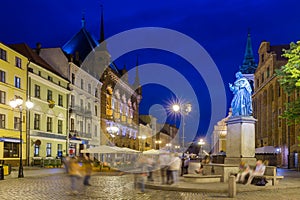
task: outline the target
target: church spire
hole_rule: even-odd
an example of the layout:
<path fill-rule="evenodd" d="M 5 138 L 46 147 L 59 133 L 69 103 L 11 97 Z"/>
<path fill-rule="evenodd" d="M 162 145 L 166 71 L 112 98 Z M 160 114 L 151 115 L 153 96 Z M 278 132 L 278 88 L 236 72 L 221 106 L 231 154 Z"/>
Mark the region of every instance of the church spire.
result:
<path fill-rule="evenodd" d="M 85 22 L 86 24 L 85 19 L 85 12 L 83 12 L 82 15 L 81 24 L 82 22 L 82 28 L 85 28 Z"/>
<path fill-rule="evenodd" d="M 140 93 L 141 95 L 141 89 L 139 76 L 138 65 L 139 65 L 138 62 L 138 57 L 137 55 L 136 64 L 136 68 L 135 66 L 136 72 L 136 74 L 134 84 L 133 83 L 134 89 L 136 89 L 139 95 Z"/>
<path fill-rule="evenodd" d="M 245 51 L 244 58 L 242 65 L 240 67 L 240 71 L 244 74 L 254 74 L 255 71 L 257 67 L 257 65 L 254 58 L 253 53 L 251 38 L 250 29 L 248 29 L 248 31 L 247 42 Z"/>
<path fill-rule="evenodd" d="M 100 27 L 100 36 L 99 43 L 103 42 L 105 40 L 104 37 L 104 27 L 103 12 L 103 7 L 101 4 L 101 12 Z"/>

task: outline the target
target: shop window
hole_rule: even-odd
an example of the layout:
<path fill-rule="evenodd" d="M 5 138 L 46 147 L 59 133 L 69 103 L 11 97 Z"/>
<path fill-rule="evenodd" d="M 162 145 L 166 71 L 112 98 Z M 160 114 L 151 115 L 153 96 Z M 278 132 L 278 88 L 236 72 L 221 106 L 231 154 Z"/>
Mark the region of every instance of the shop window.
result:
<path fill-rule="evenodd" d="M 6 142 L 4 142 L 4 158 L 18 158 L 19 156 L 19 149 L 20 143 Z"/>

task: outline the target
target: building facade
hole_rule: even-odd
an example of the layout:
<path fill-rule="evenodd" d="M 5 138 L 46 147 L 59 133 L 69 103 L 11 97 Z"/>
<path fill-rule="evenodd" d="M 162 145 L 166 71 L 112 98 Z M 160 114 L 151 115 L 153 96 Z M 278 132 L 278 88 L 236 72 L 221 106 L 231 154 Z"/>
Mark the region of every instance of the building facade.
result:
<path fill-rule="evenodd" d="M 76 65 L 72 57 L 69 56 L 64 53 L 61 48 L 42 48 L 40 51 L 40 55 L 52 66 L 58 70 L 60 70 L 60 73 L 70 81 L 69 85 L 70 93 L 68 100 L 69 121 L 68 128 L 69 126 L 68 139 L 68 154 L 79 156 L 80 154 L 80 150 L 92 147 L 96 147 L 100 145 L 100 101 L 100 93 L 102 85 L 100 81 L 90 74 Z M 97 158 L 100 155 L 93 155 Z"/>
<path fill-rule="evenodd" d="M 32 162 L 33 158 L 50 158 L 61 157 L 67 153 L 68 110 L 67 111 L 68 101 L 68 96 L 70 92 L 68 88 L 69 81 L 63 77 L 45 61 L 34 51 L 25 44 L 13 44 L 9 46 L 14 49 L 29 59 L 28 66 L 28 89 L 27 87 L 28 94 L 27 98 L 34 103 L 34 107 L 29 112 L 27 119 L 29 121 L 27 135 L 29 141 L 27 151 L 28 158 L 27 162 L 28 164 Z"/>
<path fill-rule="evenodd" d="M 25 102 L 27 99 L 27 72 L 28 58 L 14 50 L 8 46 L 0 42 L 0 160 L 4 160 L 5 163 L 14 166 L 18 165 L 20 158 L 20 140 L 22 143 L 22 159 L 25 160 L 27 159 L 26 154 L 26 149 L 28 145 L 26 130 L 27 130 L 27 120 L 26 115 Z M 20 115 L 20 109 L 12 109 L 9 103 L 12 99 L 13 100 L 17 98 L 20 98 L 24 100 L 23 107 Z M 22 129 L 20 130 L 20 126 L 20 122 L 22 122 Z M 22 132 L 22 138 L 20 138 L 20 131 Z"/>
<path fill-rule="evenodd" d="M 281 119 L 279 116 L 285 111 L 285 103 L 291 100 L 299 97 L 299 94 L 295 94 L 289 97 L 285 93 L 278 82 L 278 78 L 274 71 L 287 63 L 287 59 L 282 57 L 283 49 L 289 49 L 289 45 L 272 45 L 268 42 L 262 42 L 258 50 L 259 56 L 259 62 L 258 67 L 255 73 L 255 90 L 253 96 L 253 101 L 254 117 L 258 120 L 256 126 L 256 147 L 273 146 L 278 149 L 278 165 L 286 167 L 298 167 L 298 154 L 299 150 L 297 137 L 299 134 L 299 125 L 295 126 L 288 126 L 285 119 Z"/>

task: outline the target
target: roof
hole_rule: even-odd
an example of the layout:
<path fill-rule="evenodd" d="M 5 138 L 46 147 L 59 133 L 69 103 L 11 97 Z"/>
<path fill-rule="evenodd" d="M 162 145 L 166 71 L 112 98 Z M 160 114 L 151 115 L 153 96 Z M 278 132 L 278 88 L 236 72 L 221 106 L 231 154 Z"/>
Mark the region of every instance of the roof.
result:
<path fill-rule="evenodd" d="M 285 44 L 283 45 L 270 46 L 270 52 L 274 52 L 276 55 L 277 60 L 287 60 L 286 58 L 282 57 L 283 52 L 284 54 L 283 49 L 290 49 L 290 45 L 286 44 Z"/>
<path fill-rule="evenodd" d="M 21 43 L 19 44 L 9 44 L 8 46 L 21 54 L 28 58 L 30 62 L 32 62 L 52 72 L 57 75 L 66 79 L 65 77 L 56 70 L 43 59 L 26 44 L 25 43 Z"/>
<path fill-rule="evenodd" d="M 79 32 L 72 37 L 62 48 L 67 54 L 75 55 L 77 51 L 79 54 L 79 58 L 82 62 L 94 48 L 98 46 L 98 43 L 85 28 L 86 27 L 82 27 Z"/>

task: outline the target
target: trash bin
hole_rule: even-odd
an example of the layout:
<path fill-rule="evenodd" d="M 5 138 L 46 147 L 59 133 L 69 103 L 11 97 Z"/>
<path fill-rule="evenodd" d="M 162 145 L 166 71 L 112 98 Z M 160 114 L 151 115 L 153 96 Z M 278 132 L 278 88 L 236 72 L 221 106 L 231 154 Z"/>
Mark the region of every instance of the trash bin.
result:
<path fill-rule="evenodd" d="M 4 174 L 3 165 L 0 165 L 0 180 L 4 180 Z"/>

